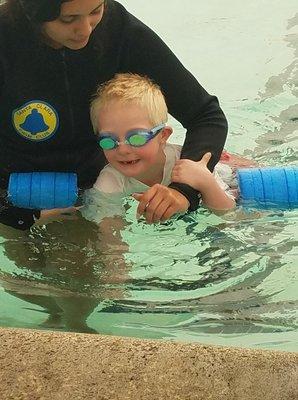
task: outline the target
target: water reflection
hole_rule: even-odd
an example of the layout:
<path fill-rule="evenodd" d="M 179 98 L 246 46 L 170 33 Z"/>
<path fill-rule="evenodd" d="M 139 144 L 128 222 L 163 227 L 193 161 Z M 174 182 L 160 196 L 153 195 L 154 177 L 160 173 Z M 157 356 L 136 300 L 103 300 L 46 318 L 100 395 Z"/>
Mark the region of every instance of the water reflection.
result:
<path fill-rule="evenodd" d="M 4 226 L 0 235 L 5 239 L 2 243 L 5 256 L 16 264 L 17 270 L 13 275 L 8 271 L 0 273 L 1 284 L 6 292 L 30 303 L 38 305 L 49 317 L 39 326 L 46 328 L 62 328 L 69 331 L 96 332 L 93 328 L 87 327 L 86 320 L 97 305 L 103 299 L 122 297 L 125 290 L 121 285 L 127 274 L 126 265 L 123 261 L 123 249 L 113 252 L 113 243 L 109 242 L 108 247 L 103 248 L 103 244 L 98 227 L 82 218 L 76 220 L 52 223 L 46 226 L 32 228 L 31 233 L 19 232 Z"/>
<path fill-rule="evenodd" d="M 243 325 L 242 333 L 264 331 L 273 332 L 283 330 L 292 330 L 295 326 L 295 306 L 294 301 L 274 302 L 275 293 L 271 290 L 267 293 L 262 294 L 262 285 L 266 280 L 270 281 L 271 274 L 283 266 L 288 261 L 283 260 L 285 254 L 289 254 L 294 247 L 295 242 L 289 242 L 287 234 L 282 241 L 280 235 L 288 223 L 280 216 L 275 218 L 271 217 L 272 221 L 262 219 L 258 221 L 252 219 L 243 221 L 225 222 L 201 230 L 200 223 L 200 217 L 192 227 L 192 232 L 188 229 L 187 243 L 192 243 L 190 254 L 183 254 L 183 265 L 175 256 L 175 247 L 182 249 L 179 241 L 167 251 L 173 251 L 172 261 L 159 267 L 152 262 L 144 273 L 143 280 L 139 275 L 131 289 L 136 301 L 123 302 L 117 307 L 121 312 L 164 313 L 186 314 L 184 323 L 179 322 L 179 329 L 183 326 L 192 326 L 196 331 L 204 332 L 231 333 L 234 320 L 236 332 Z M 279 291 L 285 291 L 287 278 L 284 270 L 284 281 L 280 282 Z M 151 254 L 150 239 L 147 234 L 147 244 L 148 254 Z M 192 276 L 188 275 L 186 270 L 191 263 Z M 281 312 L 279 319 L 276 314 L 277 309 Z M 193 327 L 193 319 L 197 314 L 197 319 Z M 211 329 L 212 323 L 216 323 L 216 327 Z"/>

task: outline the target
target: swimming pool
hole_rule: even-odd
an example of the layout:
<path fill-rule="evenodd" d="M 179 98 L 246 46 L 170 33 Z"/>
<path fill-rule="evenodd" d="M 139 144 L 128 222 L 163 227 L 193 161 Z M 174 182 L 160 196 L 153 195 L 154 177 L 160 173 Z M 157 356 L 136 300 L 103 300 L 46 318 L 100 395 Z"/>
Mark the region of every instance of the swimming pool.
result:
<path fill-rule="evenodd" d="M 52 223 L 45 227 L 36 227 L 28 234 L 1 227 L 0 302 L 0 326 L 97 332 L 107 334 L 209 343 L 236 346 L 297 350 L 297 254 L 296 243 L 298 212 L 277 210 L 262 212 L 256 210 L 244 213 L 240 210 L 224 217 L 215 216 L 204 210 L 172 221 L 164 225 L 150 226 L 135 222 L 135 205 L 130 201 L 126 225 L 119 236 L 103 242 L 96 225 L 83 219 Z M 192 0 L 182 11 L 180 2 L 176 0 L 143 2 L 128 0 L 122 3 L 157 31 L 206 88 L 219 97 L 230 123 L 230 133 L 227 145 L 228 150 L 251 157 L 266 165 L 297 164 L 297 70 L 296 1 L 252 1 L 244 6 L 236 0 L 228 0 L 224 4 L 219 0 L 211 0 L 206 4 Z M 183 141 L 183 129 L 176 121 L 171 120 L 176 132 L 171 141 L 178 143 Z"/>

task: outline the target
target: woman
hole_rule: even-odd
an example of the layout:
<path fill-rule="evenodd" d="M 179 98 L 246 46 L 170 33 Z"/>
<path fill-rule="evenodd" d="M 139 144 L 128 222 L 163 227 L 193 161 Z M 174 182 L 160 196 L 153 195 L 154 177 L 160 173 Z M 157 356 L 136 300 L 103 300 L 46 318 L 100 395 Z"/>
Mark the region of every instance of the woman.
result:
<path fill-rule="evenodd" d="M 99 152 L 89 118 L 89 106 L 90 100 L 98 85 L 114 76 L 118 72 L 133 72 L 148 76 L 160 85 L 166 98 L 169 111 L 187 130 L 181 157 L 198 160 L 209 150 L 213 155 L 208 167 L 212 170 L 219 158 L 224 145 L 227 131 L 227 123 L 216 98 L 208 94 L 155 33 L 129 13 L 115 0 L 8 0 L 0 8 L 0 96 L 1 100 L 0 129 L 0 188 L 6 189 L 10 172 L 50 171 L 67 171 L 77 173 L 80 188 L 84 189 L 92 185 L 105 163 L 103 155 Z M 199 194 L 187 185 L 172 183 L 165 194 L 154 193 L 141 200 L 138 210 L 145 214 L 153 211 L 161 220 L 164 197 L 170 198 L 174 212 L 197 209 Z M 41 216 L 46 215 L 48 211 L 28 210 L 12 207 L 2 198 L 0 209 L 0 222 L 23 230 L 27 229 Z"/>

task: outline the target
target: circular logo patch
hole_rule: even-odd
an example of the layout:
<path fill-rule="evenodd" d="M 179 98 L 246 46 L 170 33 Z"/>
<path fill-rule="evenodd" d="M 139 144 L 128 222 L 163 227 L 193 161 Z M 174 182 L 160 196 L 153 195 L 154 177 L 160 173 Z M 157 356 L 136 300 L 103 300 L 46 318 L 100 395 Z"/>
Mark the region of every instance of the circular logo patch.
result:
<path fill-rule="evenodd" d="M 36 141 L 41 141 L 49 139 L 56 131 L 58 127 L 59 123 L 59 118 L 57 113 L 54 108 L 50 105 L 44 102 L 37 100 L 28 102 L 19 108 L 13 111 L 12 115 L 12 119 L 14 127 L 19 134 L 23 137 L 29 140 Z"/>

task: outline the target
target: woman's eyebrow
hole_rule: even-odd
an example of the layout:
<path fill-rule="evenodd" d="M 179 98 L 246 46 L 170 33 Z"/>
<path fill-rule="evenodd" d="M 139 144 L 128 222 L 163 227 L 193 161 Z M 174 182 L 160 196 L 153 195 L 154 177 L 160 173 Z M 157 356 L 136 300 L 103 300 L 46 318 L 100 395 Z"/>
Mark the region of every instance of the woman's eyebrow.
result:
<path fill-rule="evenodd" d="M 103 0 L 97 7 L 90 12 L 90 14 L 96 11 L 103 5 L 104 5 L 105 1 L 106 0 Z M 75 17 L 79 16 L 79 14 L 61 14 L 61 17 Z"/>

